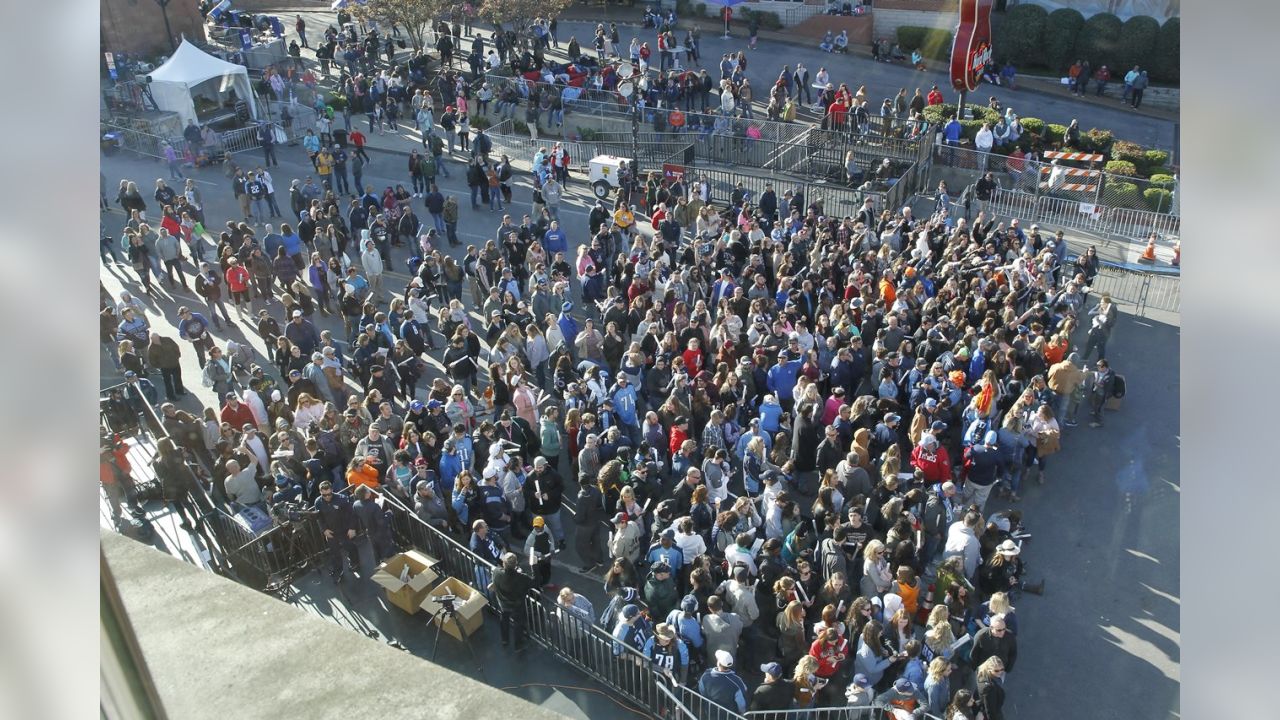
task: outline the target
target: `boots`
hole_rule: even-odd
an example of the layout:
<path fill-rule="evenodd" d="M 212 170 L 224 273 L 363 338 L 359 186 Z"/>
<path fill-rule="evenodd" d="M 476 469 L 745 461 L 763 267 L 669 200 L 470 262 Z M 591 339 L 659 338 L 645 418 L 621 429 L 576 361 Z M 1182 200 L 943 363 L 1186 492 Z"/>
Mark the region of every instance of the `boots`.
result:
<path fill-rule="evenodd" d="M 1037 595 L 1043 595 L 1045 587 L 1045 580 L 1042 579 L 1039 583 L 1034 584 L 1022 583 L 1020 588 L 1024 591 Z"/>

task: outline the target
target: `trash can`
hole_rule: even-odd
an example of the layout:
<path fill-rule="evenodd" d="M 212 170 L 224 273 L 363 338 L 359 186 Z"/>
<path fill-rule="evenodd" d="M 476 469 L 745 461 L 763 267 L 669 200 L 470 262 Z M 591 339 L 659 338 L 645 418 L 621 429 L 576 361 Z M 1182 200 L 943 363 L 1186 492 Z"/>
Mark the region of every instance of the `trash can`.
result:
<path fill-rule="evenodd" d="M 331 133 L 334 143 L 340 147 L 345 149 L 347 147 L 348 139 L 348 132 L 344 129 L 333 129 Z"/>

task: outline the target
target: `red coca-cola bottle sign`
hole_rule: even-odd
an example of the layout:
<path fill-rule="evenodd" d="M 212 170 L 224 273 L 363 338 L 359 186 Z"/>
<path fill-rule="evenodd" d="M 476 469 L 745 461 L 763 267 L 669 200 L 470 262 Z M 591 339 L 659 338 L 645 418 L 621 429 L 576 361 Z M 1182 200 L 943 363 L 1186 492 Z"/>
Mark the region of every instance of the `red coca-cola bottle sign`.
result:
<path fill-rule="evenodd" d="M 973 91 L 978 87 L 984 66 L 991 61 L 991 32 L 990 17 L 993 0 L 960 0 L 960 20 L 955 34 L 950 61 L 950 74 L 953 87 L 960 91 Z"/>

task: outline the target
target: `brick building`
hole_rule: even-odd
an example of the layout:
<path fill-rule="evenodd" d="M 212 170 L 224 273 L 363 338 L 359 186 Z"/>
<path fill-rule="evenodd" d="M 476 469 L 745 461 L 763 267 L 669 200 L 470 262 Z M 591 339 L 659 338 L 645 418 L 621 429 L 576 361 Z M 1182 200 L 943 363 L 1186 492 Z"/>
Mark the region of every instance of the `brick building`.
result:
<path fill-rule="evenodd" d="M 100 0 L 101 13 L 100 20 L 101 52 L 125 52 L 146 57 L 158 54 L 170 54 L 172 47 L 165 37 L 164 13 L 155 0 Z M 170 0 L 167 10 L 169 26 L 177 43 L 184 34 L 189 39 L 202 41 L 206 39 L 204 20 L 200 13 L 198 0 Z"/>

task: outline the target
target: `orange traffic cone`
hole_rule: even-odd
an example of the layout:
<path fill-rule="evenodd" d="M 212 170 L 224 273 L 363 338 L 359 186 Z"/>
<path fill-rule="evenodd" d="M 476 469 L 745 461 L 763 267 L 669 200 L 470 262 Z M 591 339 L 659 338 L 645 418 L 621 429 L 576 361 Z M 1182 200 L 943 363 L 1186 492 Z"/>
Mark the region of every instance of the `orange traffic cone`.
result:
<path fill-rule="evenodd" d="M 1174 255 L 1172 260 L 1171 265 L 1175 267 L 1180 267 L 1180 241 L 1175 241 L 1174 246 Z"/>
<path fill-rule="evenodd" d="M 1155 240 L 1153 236 L 1148 242 L 1140 257 L 1141 260 L 1146 261 L 1156 261 L 1155 248 Z"/>

